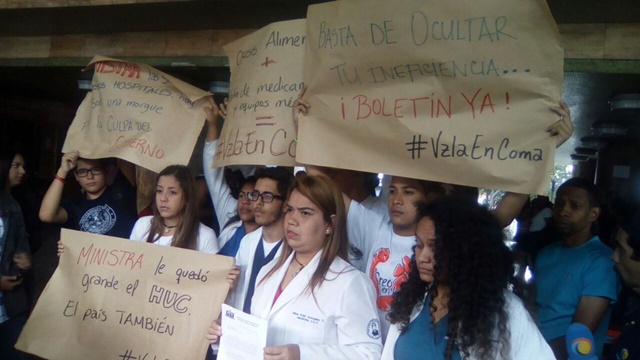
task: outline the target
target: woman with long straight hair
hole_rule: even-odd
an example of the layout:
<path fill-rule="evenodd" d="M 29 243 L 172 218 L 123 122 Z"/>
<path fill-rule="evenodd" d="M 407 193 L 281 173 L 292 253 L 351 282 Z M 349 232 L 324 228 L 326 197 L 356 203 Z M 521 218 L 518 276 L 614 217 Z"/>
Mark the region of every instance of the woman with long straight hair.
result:
<path fill-rule="evenodd" d="M 13 198 L 19 203 L 24 219 L 26 229 L 28 229 L 29 238 L 29 242 L 32 254 L 36 252 L 40 247 L 42 243 L 43 233 L 43 224 L 39 218 L 39 212 L 42 198 L 42 194 L 37 190 L 32 181 L 28 181 L 26 159 L 20 152 L 13 151 L 0 156 L 0 161 L 9 164 L 9 174 L 4 187 L 5 192 L 10 193 Z M 30 292 L 30 297 L 32 294 L 33 286 L 31 278 L 26 278 Z"/>
<path fill-rule="evenodd" d="M 24 277 L 31 267 L 31 260 L 28 237 L 20 207 L 16 200 L 11 195 L 11 187 L 19 185 L 24 175 L 22 156 L 16 155 L 0 156 L 0 359 L 15 360 L 29 359 L 28 355 L 15 349 L 14 346 L 26 321 L 30 307 L 24 282 Z"/>
<path fill-rule="evenodd" d="M 315 359 L 378 359 L 381 352 L 381 339 L 380 325 L 375 306 L 375 293 L 372 285 L 366 276 L 348 263 L 348 241 L 346 231 L 346 216 L 342 195 L 332 180 L 323 175 L 297 177 L 290 188 L 285 206 L 285 241 L 282 246 L 281 256 L 263 267 L 259 274 L 250 313 L 268 321 L 267 346 L 262 357 L 267 360 L 276 359 L 298 360 Z M 214 322 L 207 338 L 216 343 L 223 329 Z M 222 318 L 222 328 L 226 319 Z"/>
<path fill-rule="evenodd" d="M 136 222 L 130 236 L 130 240 L 144 241 L 161 245 L 190 249 L 213 254 L 219 252 L 215 231 L 199 222 L 198 210 L 196 196 L 196 182 L 187 166 L 179 165 L 171 165 L 160 172 L 156 179 L 156 194 L 153 209 L 154 215 L 142 217 Z"/>

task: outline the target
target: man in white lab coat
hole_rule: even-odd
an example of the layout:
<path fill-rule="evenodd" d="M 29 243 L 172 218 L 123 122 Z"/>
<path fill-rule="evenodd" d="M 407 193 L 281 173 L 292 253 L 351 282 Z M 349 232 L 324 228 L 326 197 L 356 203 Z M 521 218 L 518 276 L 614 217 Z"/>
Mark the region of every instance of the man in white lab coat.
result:
<path fill-rule="evenodd" d="M 245 236 L 236 255 L 236 265 L 240 267 L 240 275 L 237 286 L 229 294 L 226 303 L 245 312 L 250 313 L 252 296 L 255 288 L 257 275 L 262 267 L 280 254 L 280 246 L 284 237 L 284 215 L 283 210 L 286 198 L 287 191 L 292 179 L 292 173 L 289 169 L 277 167 L 260 169 L 256 174 L 257 179 L 254 191 L 249 194 L 249 198 L 252 203 L 256 223 L 261 227 Z"/>

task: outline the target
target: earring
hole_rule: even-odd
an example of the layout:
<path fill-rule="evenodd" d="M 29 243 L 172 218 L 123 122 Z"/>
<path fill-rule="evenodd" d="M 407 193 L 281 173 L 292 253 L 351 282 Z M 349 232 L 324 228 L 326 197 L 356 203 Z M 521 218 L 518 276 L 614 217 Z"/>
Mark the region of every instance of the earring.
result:
<path fill-rule="evenodd" d="M 331 230 L 329 229 L 327 229 L 326 232 L 327 235 L 331 233 Z"/>

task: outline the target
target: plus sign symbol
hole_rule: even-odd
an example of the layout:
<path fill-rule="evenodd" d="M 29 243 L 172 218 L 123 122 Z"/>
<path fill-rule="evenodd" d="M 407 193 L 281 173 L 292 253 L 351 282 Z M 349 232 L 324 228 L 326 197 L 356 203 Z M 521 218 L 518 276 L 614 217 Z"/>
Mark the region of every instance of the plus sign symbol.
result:
<path fill-rule="evenodd" d="M 265 59 L 265 62 L 260 65 L 266 67 L 267 67 L 271 64 L 275 64 L 277 62 L 274 60 L 269 60 L 269 59 L 267 56 Z"/>

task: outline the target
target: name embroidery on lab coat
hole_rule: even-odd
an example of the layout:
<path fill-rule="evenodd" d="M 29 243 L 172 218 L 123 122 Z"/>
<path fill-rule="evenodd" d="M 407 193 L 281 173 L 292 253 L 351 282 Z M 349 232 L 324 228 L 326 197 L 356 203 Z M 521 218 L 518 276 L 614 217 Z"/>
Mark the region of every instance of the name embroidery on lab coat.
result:
<path fill-rule="evenodd" d="M 292 312 L 292 313 L 296 318 L 296 319 L 312 324 L 319 324 L 320 322 L 324 322 L 324 320 L 316 318 L 314 318 L 305 314 L 301 314 L 297 312 Z"/>

